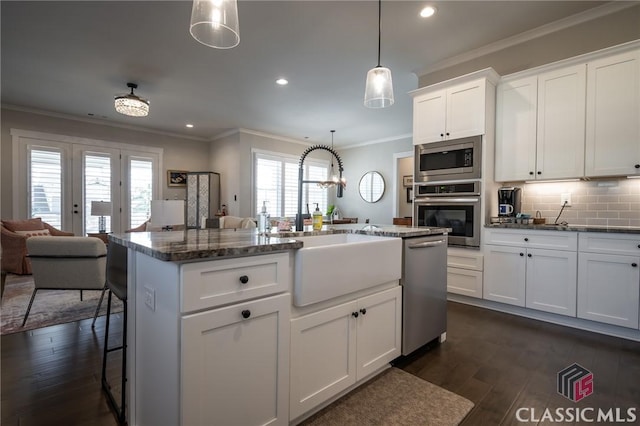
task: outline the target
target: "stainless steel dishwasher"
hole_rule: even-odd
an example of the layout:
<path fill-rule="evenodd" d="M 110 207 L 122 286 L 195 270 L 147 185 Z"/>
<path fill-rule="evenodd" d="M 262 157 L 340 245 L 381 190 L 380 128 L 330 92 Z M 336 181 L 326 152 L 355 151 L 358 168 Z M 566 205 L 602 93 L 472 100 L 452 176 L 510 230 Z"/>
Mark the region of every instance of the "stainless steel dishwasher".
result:
<path fill-rule="evenodd" d="M 403 267 L 402 276 L 403 298 L 402 354 L 407 355 L 446 332 L 447 274 L 447 234 L 424 237 L 405 238 L 403 242 Z"/>

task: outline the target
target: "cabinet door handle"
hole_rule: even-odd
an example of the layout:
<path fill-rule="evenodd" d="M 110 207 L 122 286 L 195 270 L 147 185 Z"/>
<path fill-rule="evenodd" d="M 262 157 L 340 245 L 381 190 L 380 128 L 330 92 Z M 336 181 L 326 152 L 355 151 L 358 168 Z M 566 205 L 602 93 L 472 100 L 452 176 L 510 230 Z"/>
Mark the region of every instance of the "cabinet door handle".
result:
<path fill-rule="evenodd" d="M 528 253 L 527 255 L 530 259 L 532 256 L 532 254 Z"/>
<path fill-rule="evenodd" d="M 445 134 L 448 136 L 450 136 L 450 133 L 448 132 Z"/>
<path fill-rule="evenodd" d="M 356 310 L 355 312 L 352 312 L 352 316 L 355 318 L 356 318 L 360 315 L 359 314 Z"/>
<path fill-rule="evenodd" d="M 637 263 L 632 263 L 631 266 L 633 267 L 637 267 L 638 266 Z"/>
<path fill-rule="evenodd" d="M 519 253 L 519 254 L 522 258 L 524 255 L 524 253 Z"/>
<path fill-rule="evenodd" d="M 360 308 L 360 312 L 362 315 L 366 315 L 367 311 L 366 308 L 362 308 L 361 310 Z"/>
<path fill-rule="evenodd" d="M 638 248 L 640 248 L 640 244 L 638 244 Z"/>
<path fill-rule="evenodd" d="M 535 172 L 531 171 L 530 170 L 529 175 L 534 175 L 534 173 Z"/>
<path fill-rule="evenodd" d="M 243 310 L 241 313 L 242 317 L 245 319 L 249 318 L 251 315 L 251 314 L 250 310 Z"/>
<path fill-rule="evenodd" d="M 442 133 L 439 135 L 442 137 L 444 137 L 444 134 Z"/>
<path fill-rule="evenodd" d="M 640 169 L 640 164 L 636 164 L 633 166 L 637 169 Z"/>
<path fill-rule="evenodd" d="M 250 278 L 246 275 L 243 275 L 239 277 L 239 281 L 243 284 L 244 284 L 248 283 L 249 279 Z"/>
<path fill-rule="evenodd" d="M 524 239 L 525 242 L 528 242 L 529 240 L 526 236 Z"/>
<path fill-rule="evenodd" d="M 540 175 L 543 173 L 540 171 L 538 171 L 537 174 Z"/>

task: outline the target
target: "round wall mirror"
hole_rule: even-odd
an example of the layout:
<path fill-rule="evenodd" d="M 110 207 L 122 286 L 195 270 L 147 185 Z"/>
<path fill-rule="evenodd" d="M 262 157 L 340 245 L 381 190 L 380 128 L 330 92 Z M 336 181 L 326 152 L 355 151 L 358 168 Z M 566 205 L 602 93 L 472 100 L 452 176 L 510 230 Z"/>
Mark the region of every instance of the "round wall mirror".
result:
<path fill-rule="evenodd" d="M 359 193 L 364 200 L 370 203 L 378 202 L 382 197 L 384 193 L 385 187 L 384 179 L 380 173 L 375 171 L 371 171 L 364 174 L 360 180 L 359 185 Z"/>

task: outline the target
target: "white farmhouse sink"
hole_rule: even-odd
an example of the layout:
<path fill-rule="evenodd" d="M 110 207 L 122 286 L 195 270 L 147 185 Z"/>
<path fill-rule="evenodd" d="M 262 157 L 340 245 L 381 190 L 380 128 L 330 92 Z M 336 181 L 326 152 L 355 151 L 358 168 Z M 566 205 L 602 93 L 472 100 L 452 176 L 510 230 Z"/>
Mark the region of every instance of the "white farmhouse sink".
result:
<path fill-rule="evenodd" d="M 383 237 L 347 233 L 294 238 L 303 242 L 304 246 L 295 253 L 294 306 L 305 306 L 396 280 L 401 279 L 402 243 L 401 238 Z"/>

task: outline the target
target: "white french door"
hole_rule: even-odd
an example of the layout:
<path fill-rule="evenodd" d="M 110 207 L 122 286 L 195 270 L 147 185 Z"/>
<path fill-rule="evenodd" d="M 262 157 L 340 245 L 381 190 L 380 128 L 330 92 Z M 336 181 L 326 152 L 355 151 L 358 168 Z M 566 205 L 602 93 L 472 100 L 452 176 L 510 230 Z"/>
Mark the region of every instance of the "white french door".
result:
<path fill-rule="evenodd" d="M 111 144 L 101 141 L 87 140 L 12 130 L 14 142 L 14 218 L 40 217 L 46 222 L 60 229 L 70 231 L 77 235 L 98 232 L 98 215 L 92 215 L 91 207 L 93 201 L 111 202 L 111 215 L 105 216 L 107 232 L 120 232 L 143 223 L 149 216 L 150 200 L 158 197 L 160 192 L 162 150 L 122 144 Z"/>

